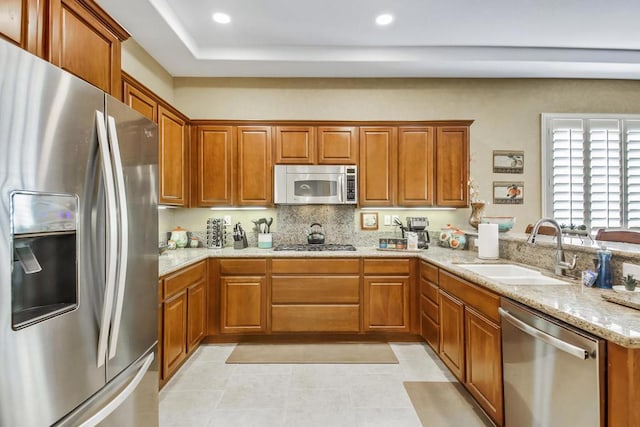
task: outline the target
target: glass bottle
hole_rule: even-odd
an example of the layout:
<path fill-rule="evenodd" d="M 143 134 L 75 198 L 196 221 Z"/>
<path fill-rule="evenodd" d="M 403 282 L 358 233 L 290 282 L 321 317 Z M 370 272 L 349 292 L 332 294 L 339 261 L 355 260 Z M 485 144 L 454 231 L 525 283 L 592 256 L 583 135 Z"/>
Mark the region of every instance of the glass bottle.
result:
<path fill-rule="evenodd" d="M 601 248 L 596 252 L 598 263 L 598 275 L 596 283 L 597 287 L 602 288 L 611 289 L 613 284 L 612 273 L 611 261 L 612 253 L 605 246 L 601 246 Z"/>

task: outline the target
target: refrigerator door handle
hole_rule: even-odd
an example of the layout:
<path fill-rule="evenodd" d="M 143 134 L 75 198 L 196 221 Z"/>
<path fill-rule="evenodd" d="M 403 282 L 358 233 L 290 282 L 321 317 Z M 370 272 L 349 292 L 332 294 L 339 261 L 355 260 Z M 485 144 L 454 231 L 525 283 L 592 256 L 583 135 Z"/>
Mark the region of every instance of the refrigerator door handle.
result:
<path fill-rule="evenodd" d="M 107 117 L 108 132 L 114 168 L 118 204 L 119 226 L 118 239 L 120 251 L 118 259 L 116 302 L 109 346 L 109 359 L 112 359 L 116 354 L 117 345 L 122 315 L 125 291 L 128 256 L 128 236 L 129 232 L 128 221 L 128 209 L 123 168 L 118 139 L 115 119 L 111 116 Z"/>
<path fill-rule="evenodd" d="M 117 211 L 117 206 L 116 195 L 113 178 L 113 172 L 108 141 L 105 117 L 102 112 L 96 110 L 96 117 L 98 141 L 104 181 L 106 201 L 107 229 L 106 279 L 105 286 L 103 306 L 100 324 L 98 344 L 98 354 L 97 367 L 104 365 L 106 357 L 108 339 L 112 313 L 116 279 L 117 246 L 118 219 L 116 215 Z"/>
<path fill-rule="evenodd" d="M 125 388 L 113 399 L 107 404 L 103 408 L 81 424 L 79 427 L 91 427 L 95 426 L 101 422 L 122 404 L 135 390 L 147 372 L 154 359 L 154 353 L 150 353 L 138 372 Z"/>

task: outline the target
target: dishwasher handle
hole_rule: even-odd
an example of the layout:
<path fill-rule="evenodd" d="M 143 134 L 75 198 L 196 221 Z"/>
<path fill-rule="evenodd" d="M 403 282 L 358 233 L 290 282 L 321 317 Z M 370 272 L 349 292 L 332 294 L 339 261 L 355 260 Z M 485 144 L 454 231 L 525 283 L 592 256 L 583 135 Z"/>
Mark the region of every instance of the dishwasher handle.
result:
<path fill-rule="evenodd" d="M 586 350 L 568 343 L 537 329 L 518 319 L 499 306 L 498 310 L 501 317 L 515 327 L 523 332 L 559 349 L 560 350 L 582 360 L 586 360 L 590 357 L 590 353 Z"/>

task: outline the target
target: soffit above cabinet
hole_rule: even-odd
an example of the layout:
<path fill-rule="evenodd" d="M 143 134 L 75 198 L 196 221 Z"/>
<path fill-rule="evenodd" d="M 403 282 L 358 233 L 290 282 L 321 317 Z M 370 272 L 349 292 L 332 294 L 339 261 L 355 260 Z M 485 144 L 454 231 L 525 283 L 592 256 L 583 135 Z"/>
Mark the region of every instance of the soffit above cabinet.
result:
<path fill-rule="evenodd" d="M 337 0 L 293 2 L 282 0 L 216 1 L 215 5 L 204 0 L 181 2 L 166 0 L 97 0 L 99 4 L 129 31 L 140 45 L 174 76 L 225 77 L 511 77 L 640 79 L 640 41 L 635 20 L 640 13 L 640 3 L 627 0 L 568 0 L 561 2 L 515 2 L 508 0 L 495 0 L 489 3 L 454 0 L 445 2 L 362 0 L 343 1 Z M 394 15 L 393 23 L 385 27 L 376 26 L 375 19 L 381 12 Z M 215 24 L 212 19 L 213 12 L 225 12 L 231 16 L 231 22 L 225 25 Z"/>

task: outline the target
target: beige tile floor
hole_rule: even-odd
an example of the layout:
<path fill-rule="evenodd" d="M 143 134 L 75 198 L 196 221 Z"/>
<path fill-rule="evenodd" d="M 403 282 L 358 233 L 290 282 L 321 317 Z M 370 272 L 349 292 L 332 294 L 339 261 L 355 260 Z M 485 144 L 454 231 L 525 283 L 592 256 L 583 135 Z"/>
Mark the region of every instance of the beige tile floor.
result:
<path fill-rule="evenodd" d="M 420 427 L 421 425 L 403 385 L 403 381 L 456 381 L 427 345 L 416 343 L 398 343 L 391 346 L 400 364 L 258 364 L 228 365 L 224 362 L 236 344 L 203 345 L 160 393 L 160 426 L 237 427 L 320 426 L 347 427 Z"/>

